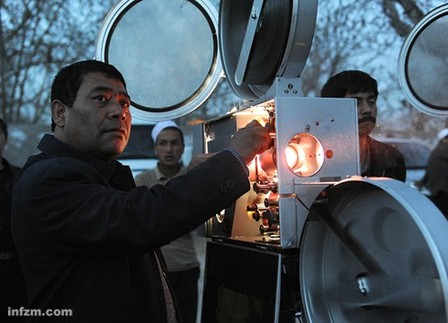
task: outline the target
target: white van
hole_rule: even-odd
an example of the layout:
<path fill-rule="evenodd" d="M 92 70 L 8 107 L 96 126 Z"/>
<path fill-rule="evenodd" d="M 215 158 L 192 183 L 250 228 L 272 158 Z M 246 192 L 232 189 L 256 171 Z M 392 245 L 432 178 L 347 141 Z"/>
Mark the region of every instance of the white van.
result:
<path fill-rule="evenodd" d="M 151 132 L 154 126 L 151 124 L 132 124 L 131 129 L 131 133 L 127 147 L 119 157 L 119 161 L 125 165 L 130 166 L 134 177 L 139 173 L 147 169 L 154 168 L 157 164 L 157 158 L 154 153 L 154 143 L 151 137 Z"/>

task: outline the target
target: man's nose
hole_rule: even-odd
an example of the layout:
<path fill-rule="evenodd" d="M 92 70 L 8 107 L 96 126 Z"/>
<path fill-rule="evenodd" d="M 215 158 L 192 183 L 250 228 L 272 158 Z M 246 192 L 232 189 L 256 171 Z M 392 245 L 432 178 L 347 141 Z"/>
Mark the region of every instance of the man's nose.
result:
<path fill-rule="evenodd" d="M 366 100 L 360 100 L 358 103 L 359 113 L 360 115 L 367 114 L 371 114 L 373 109 L 372 108 L 368 103 Z"/>
<path fill-rule="evenodd" d="M 123 108 L 121 104 L 117 101 L 114 100 L 111 104 L 111 106 L 109 112 L 109 118 L 114 119 L 126 119 L 127 117 L 127 112 L 126 108 Z"/>

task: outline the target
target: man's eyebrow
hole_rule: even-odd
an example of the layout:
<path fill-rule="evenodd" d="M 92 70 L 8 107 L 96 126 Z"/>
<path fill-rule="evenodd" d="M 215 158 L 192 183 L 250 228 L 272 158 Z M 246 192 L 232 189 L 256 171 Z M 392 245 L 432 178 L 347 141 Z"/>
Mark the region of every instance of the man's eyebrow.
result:
<path fill-rule="evenodd" d="M 128 98 L 130 100 L 131 100 L 130 95 L 126 92 L 124 91 L 120 91 L 119 93 L 124 96 Z"/>
<path fill-rule="evenodd" d="M 113 89 L 109 87 L 103 86 L 97 86 L 91 90 L 91 93 L 100 92 L 113 92 Z M 131 100 L 130 95 L 125 91 L 120 91 L 119 94 L 124 96 Z"/>
<path fill-rule="evenodd" d="M 363 98 L 363 94 L 356 93 L 358 94 L 347 94 L 352 98 L 361 99 Z M 377 96 L 373 93 L 369 95 L 368 94 L 367 99 L 375 98 L 376 100 Z"/>

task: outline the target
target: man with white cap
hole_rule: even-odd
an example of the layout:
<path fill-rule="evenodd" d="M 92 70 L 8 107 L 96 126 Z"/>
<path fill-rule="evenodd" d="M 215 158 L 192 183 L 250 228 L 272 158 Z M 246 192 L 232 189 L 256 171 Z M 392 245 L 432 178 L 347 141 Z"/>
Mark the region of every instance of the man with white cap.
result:
<path fill-rule="evenodd" d="M 194 244 L 194 237 L 195 231 L 192 231 L 183 236 L 162 247 L 161 250 L 167 264 L 169 280 L 173 289 L 183 322 L 186 323 L 192 323 L 196 322 L 197 305 L 198 295 L 198 280 L 200 273 L 199 263 Z M 154 144 L 154 150 L 155 154 L 159 160 L 155 168 L 144 171 L 136 176 L 135 181 L 137 186 L 146 186 L 150 188 L 157 184 L 165 185 L 167 181 L 174 177 L 182 175 L 186 173 L 187 169 L 182 165 L 181 158 L 185 148 L 183 132 L 172 120 L 157 123 L 154 127 L 151 134 Z"/>

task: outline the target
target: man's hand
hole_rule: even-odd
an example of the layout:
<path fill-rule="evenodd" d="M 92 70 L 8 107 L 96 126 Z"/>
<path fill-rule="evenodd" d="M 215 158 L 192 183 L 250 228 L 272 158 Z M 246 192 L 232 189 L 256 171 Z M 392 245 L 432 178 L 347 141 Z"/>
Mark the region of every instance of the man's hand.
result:
<path fill-rule="evenodd" d="M 257 154 L 259 154 L 270 148 L 271 144 L 271 138 L 267 129 L 261 126 L 260 123 L 255 120 L 253 120 L 243 128 L 237 131 L 231 140 L 229 147 L 237 151 L 246 163 L 249 164 Z"/>

